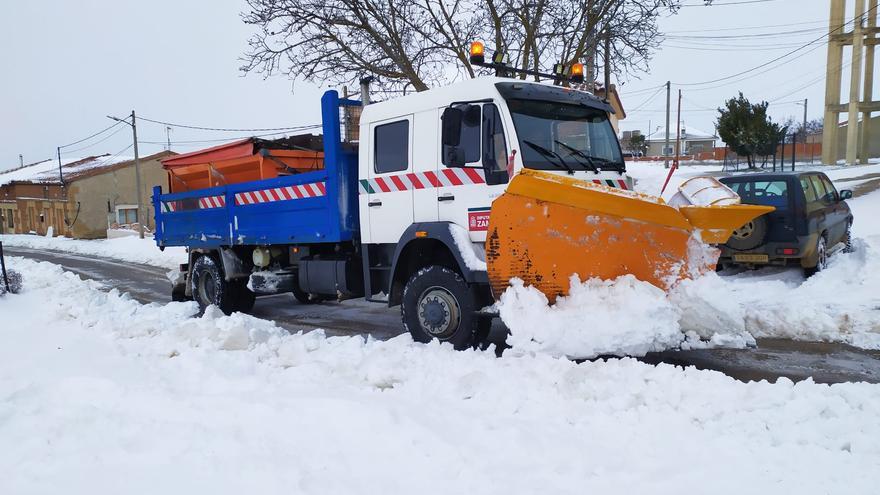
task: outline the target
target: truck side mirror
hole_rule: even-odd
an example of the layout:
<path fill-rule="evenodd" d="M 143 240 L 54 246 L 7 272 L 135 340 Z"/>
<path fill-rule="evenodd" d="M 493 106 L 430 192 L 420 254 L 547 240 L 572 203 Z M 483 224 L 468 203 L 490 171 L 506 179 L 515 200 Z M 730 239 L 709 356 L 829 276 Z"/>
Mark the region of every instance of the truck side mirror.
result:
<path fill-rule="evenodd" d="M 442 135 L 441 139 L 443 147 L 457 147 L 460 143 L 460 138 L 463 115 L 463 111 L 457 108 L 449 107 L 444 110 L 441 118 L 442 124 Z"/>
<path fill-rule="evenodd" d="M 842 190 L 839 192 L 839 196 L 841 201 L 853 198 L 853 194 L 852 190 Z"/>
<path fill-rule="evenodd" d="M 444 110 L 441 118 L 442 122 L 442 134 L 441 138 L 442 146 L 442 164 L 448 167 L 463 167 L 465 163 L 464 151 L 459 147 L 462 124 L 464 117 L 464 112 L 459 108 L 449 107 Z"/>

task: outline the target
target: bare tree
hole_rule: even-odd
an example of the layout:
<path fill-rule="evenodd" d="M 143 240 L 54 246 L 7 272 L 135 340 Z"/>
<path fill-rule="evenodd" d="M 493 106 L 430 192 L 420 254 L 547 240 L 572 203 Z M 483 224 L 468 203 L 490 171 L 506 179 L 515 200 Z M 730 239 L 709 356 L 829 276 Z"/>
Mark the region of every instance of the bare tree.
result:
<path fill-rule="evenodd" d="M 247 0 L 249 9 L 242 14 L 243 21 L 258 30 L 250 39 L 242 70 L 265 74 L 283 73 L 293 78 L 324 81 L 333 84 L 349 84 L 366 75 L 377 75 L 379 88 L 386 91 L 419 91 L 456 79 L 474 77 L 489 70 L 471 66 L 467 47 L 470 41 L 478 39 L 507 54 L 512 67 L 547 72 L 558 62 L 569 64 L 600 53 L 605 45 L 599 42 L 606 34 L 611 37 L 611 62 L 615 73 L 630 73 L 646 70 L 652 54 L 661 40 L 656 24 L 660 15 L 676 12 L 682 0 Z"/>

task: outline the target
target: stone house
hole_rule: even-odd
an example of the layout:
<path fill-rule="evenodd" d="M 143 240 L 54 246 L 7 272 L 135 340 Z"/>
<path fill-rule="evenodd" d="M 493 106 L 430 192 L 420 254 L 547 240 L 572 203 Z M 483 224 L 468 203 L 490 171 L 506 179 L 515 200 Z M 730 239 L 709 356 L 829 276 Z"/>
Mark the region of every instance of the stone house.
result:
<path fill-rule="evenodd" d="M 150 197 L 153 186 L 159 185 L 168 191 L 167 176 L 159 160 L 174 153 L 163 151 L 140 159 L 142 219 L 138 216 L 135 169 L 132 158 L 97 156 L 62 163 L 60 175 L 57 162 L 50 160 L 0 173 L 0 223 L 4 224 L 0 233 L 31 233 L 45 235 L 51 227 L 53 234 L 83 239 L 105 238 L 110 227 L 136 225 L 140 219 L 149 230 L 155 229 Z"/>

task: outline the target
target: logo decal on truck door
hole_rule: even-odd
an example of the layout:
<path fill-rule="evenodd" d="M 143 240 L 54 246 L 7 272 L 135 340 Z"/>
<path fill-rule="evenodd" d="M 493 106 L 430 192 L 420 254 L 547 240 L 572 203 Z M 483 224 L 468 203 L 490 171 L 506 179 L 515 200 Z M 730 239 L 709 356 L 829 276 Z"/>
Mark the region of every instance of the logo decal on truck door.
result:
<path fill-rule="evenodd" d="M 487 231 L 488 229 L 490 212 L 491 207 L 481 207 L 477 208 L 468 208 L 468 223 L 469 231 Z"/>

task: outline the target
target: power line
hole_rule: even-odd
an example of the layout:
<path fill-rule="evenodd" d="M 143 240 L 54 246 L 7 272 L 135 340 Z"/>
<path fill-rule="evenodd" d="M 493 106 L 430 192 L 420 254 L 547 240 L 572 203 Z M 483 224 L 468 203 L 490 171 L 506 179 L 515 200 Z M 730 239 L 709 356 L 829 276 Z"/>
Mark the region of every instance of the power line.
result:
<path fill-rule="evenodd" d="M 63 154 L 70 154 L 87 149 L 91 148 L 109 139 L 121 131 L 126 129 L 122 127 L 120 128 L 101 139 L 85 146 L 70 150 L 66 150 Z M 117 122 L 118 124 L 122 122 Z"/>
<path fill-rule="evenodd" d="M 651 102 L 665 87 L 665 85 L 663 85 L 654 92 L 653 94 L 640 104 L 633 108 L 630 112 L 634 112 L 638 111 L 647 104 Z"/>
<path fill-rule="evenodd" d="M 59 146 L 59 148 L 64 148 L 78 144 L 88 140 L 101 134 L 107 131 L 120 124 L 122 122 L 117 122 L 97 132 L 79 140 L 73 142 L 65 145 Z"/>
<path fill-rule="evenodd" d="M 170 141 L 171 145 L 204 144 L 209 143 L 228 142 L 250 138 L 258 138 L 272 136 L 280 134 L 286 134 L 288 131 L 282 131 L 278 132 L 275 132 L 263 134 L 243 136 L 230 137 L 219 139 L 191 140 Z M 167 145 L 169 141 L 143 141 L 139 140 L 138 144 L 146 144 Z M 309 128 L 317 128 L 322 126 L 322 124 L 314 124 L 309 126 L 303 126 L 302 130 Z"/>
<path fill-rule="evenodd" d="M 663 36 L 668 39 L 687 40 L 714 40 L 737 39 L 768 38 L 799 36 L 804 36 L 808 34 L 824 31 L 824 27 L 787 31 L 778 31 L 763 33 L 755 33 L 731 35 L 715 35 L 711 36 L 695 35 L 669 35 Z"/>
<path fill-rule="evenodd" d="M 681 7 L 713 7 L 717 6 L 738 5 L 747 4 L 764 3 L 777 0 L 741 0 L 739 1 L 728 2 L 722 3 L 717 3 L 707 4 L 703 3 L 699 4 L 682 4 Z"/>
<path fill-rule="evenodd" d="M 296 130 L 305 127 L 313 127 L 311 126 L 296 126 L 272 128 L 219 128 L 199 126 L 179 124 L 156 120 L 151 119 L 140 116 L 137 119 L 149 122 L 162 125 L 198 130 L 226 132 L 255 132 L 278 131 Z"/>
<path fill-rule="evenodd" d="M 692 30 L 684 30 L 666 31 L 667 34 L 672 33 L 693 33 L 708 32 L 731 31 L 740 31 L 754 29 L 763 29 L 779 27 L 787 27 L 803 25 L 822 24 L 828 24 L 827 20 L 821 19 L 823 20 L 810 21 L 794 23 L 781 24 L 743 27 L 723 28 Z"/>
<path fill-rule="evenodd" d="M 852 23 L 857 19 L 853 19 L 842 24 L 828 33 L 821 36 L 793 50 L 762 64 L 729 76 L 712 80 L 695 83 L 676 83 L 680 86 L 700 86 L 723 81 L 735 78 L 765 67 L 785 58 L 825 38 L 830 38 L 831 35 L 842 29 L 848 24 Z M 876 5 L 864 13 L 859 20 L 859 22 L 871 11 L 877 9 Z M 801 56 L 812 51 L 811 50 L 801 55 Z"/>

